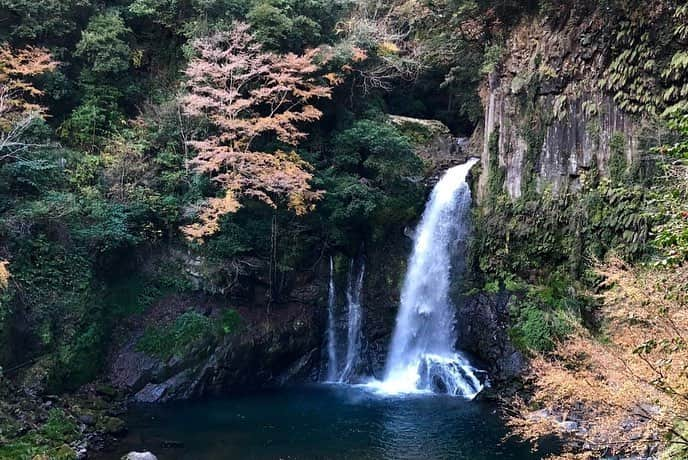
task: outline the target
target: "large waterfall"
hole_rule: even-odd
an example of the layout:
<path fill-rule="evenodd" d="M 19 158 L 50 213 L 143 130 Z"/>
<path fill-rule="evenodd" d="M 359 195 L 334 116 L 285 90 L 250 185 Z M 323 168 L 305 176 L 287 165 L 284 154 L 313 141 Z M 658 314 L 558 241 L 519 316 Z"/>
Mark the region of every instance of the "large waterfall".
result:
<path fill-rule="evenodd" d="M 414 237 L 414 247 L 402 290 L 400 307 L 386 365 L 384 381 L 372 384 L 385 393 L 403 393 L 423 391 L 440 392 L 472 398 L 483 388 L 476 375 L 477 370 L 455 349 L 456 340 L 455 309 L 450 298 L 451 279 L 456 271 L 453 265 L 458 245 L 465 240 L 469 229 L 468 225 L 471 199 L 471 192 L 466 180 L 469 170 L 478 160 L 472 159 L 466 163 L 448 170 L 434 188 Z"/>
<path fill-rule="evenodd" d="M 328 298 L 328 310 L 327 345 L 328 356 L 327 371 L 327 382 L 348 383 L 356 377 L 356 373 L 360 358 L 362 342 L 362 314 L 361 299 L 365 270 L 365 259 L 361 256 L 357 265 L 354 259 L 350 264 L 346 289 L 346 334 L 338 329 L 338 315 L 336 301 L 336 288 L 334 278 L 334 267 L 332 257 L 330 261 L 330 274 Z M 343 335 L 345 339 L 345 350 L 340 350 L 340 340 Z M 342 367 L 339 358 L 342 353 L 344 358 Z"/>

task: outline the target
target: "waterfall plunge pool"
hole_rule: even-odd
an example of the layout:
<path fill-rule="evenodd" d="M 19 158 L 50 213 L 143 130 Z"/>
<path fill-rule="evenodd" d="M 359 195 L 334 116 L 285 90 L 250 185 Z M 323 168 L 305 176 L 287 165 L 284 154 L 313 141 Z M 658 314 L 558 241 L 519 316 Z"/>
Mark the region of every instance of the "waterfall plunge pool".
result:
<path fill-rule="evenodd" d="M 542 458 L 543 452 L 532 452 L 530 445 L 502 439 L 508 431 L 490 403 L 440 395 L 410 395 L 395 397 L 382 397 L 362 387 L 334 384 L 277 389 L 227 398 L 154 405 L 132 406 L 127 419 L 130 433 L 111 451 L 95 457 L 100 460 L 118 460 L 129 451 L 151 451 L 161 460 L 221 460 L 226 459 L 269 460 L 286 459 L 417 460 L 507 459 L 522 460 Z"/>

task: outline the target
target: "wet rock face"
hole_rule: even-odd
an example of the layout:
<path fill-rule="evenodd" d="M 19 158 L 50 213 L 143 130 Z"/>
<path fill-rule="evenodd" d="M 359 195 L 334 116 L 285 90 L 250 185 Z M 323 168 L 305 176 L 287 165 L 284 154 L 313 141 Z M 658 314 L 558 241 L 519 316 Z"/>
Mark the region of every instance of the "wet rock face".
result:
<path fill-rule="evenodd" d="M 524 356 L 513 345 L 508 334 L 509 322 L 509 304 L 510 296 L 506 294 L 487 294 L 481 293 L 457 302 L 457 310 L 458 320 L 457 324 L 458 334 L 457 347 L 471 353 L 481 360 L 488 374 L 491 381 L 498 383 L 506 382 L 518 376 L 524 368 L 525 362 Z"/>
<path fill-rule="evenodd" d="M 145 330 L 156 318 L 155 308 L 134 329 L 124 331 L 125 336 L 111 354 L 107 373 L 113 386 L 130 395 L 136 401 L 149 403 L 192 398 L 266 386 L 315 381 L 326 372 L 326 327 L 329 266 L 325 259 L 316 269 L 311 278 L 304 278 L 292 288 L 289 303 L 272 305 L 269 312 L 266 307 L 244 300 L 249 306 L 235 306 L 245 324 L 242 329 L 219 340 L 203 340 L 195 343 L 182 354 L 163 359 L 143 353 L 136 347 Z M 360 376 L 382 378 L 400 300 L 399 296 L 412 243 L 400 228 L 398 233 L 389 235 L 385 241 L 366 251 L 367 266 L 362 295 L 362 341 L 361 356 L 354 374 Z M 478 366 L 487 371 L 492 382 L 507 380 L 519 374 L 524 359 L 511 345 L 508 335 L 508 297 L 479 295 L 465 299 L 456 299 L 459 341 L 456 347 L 471 353 L 482 361 Z M 226 305 L 227 299 L 223 297 L 202 300 L 200 292 L 198 298 L 166 299 L 160 307 L 170 309 L 175 316 L 183 313 L 168 304 L 203 305 L 202 311 L 213 319 Z"/>
<path fill-rule="evenodd" d="M 598 82 L 602 77 L 608 57 L 610 41 L 602 18 L 579 11 L 573 11 L 564 24 L 552 24 L 545 21 L 531 20 L 516 28 L 507 43 L 504 62 L 486 81 L 482 91 L 485 113 L 484 128 L 475 134 L 480 140 L 483 175 L 480 180 L 479 197 L 485 196 L 490 175 L 500 174 L 494 169 L 499 167 L 504 175 L 504 191 L 513 199 L 521 197 L 531 185 L 539 192 L 549 188 L 555 193 L 577 190 L 581 185 L 581 176 L 594 167 L 608 176 L 612 155 L 620 155 L 626 163 L 637 161 L 639 153 L 639 122 L 620 111 L 611 96 L 599 89 Z"/>
<path fill-rule="evenodd" d="M 113 386 L 127 394 L 136 401 L 149 403 L 200 397 L 206 395 L 309 380 L 318 364 L 317 353 L 321 344 L 322 319 L 321 298 L 327 287 L 319 285 L 323 281 L 317 273 L 299 277 L 281 303 L 272 303 L 268 308 L 261 279 L 240 278 L 234 287 L 229 286 L 225 292 L 205 289 L 171 295 L 157 302 L 143 316 L 120 328 L 117 334 L 121 337 L 113 347 L 108 360 L 107 375 Z M 141 350 L 139 342 L 149 328 L 160 331 L 173 326 L 175 319 L 186 313 L 206 316 L 214 326 L 201 337 L 162 356 L 154 356 Z M 228 307 L 233 308 L 241 319 L 236 329 L 224 334 L 219 334 L 220 327 L 214 327 Z M 193 267 L 200 267 L 196 273 L 211 272 L 195 257 Z M 203 275 L 198 275 L 199 283 L 208 284 Z M 243 286 L 252 283 L 253 289 L 247 290 Z"/>
<path fill-rule="evenodd" d="M 368 248 L 367 255 L 368 266 L 364 286 L 362 298 L 363 312 L 363 329 L 364 337 L 362 354 L 364 366 L 361 371 L 364 375 L 372 376 L 378 379 L 383 378 L 386 360 L 400 302 L 400 293 L 407 265 L 407 260 L 412 249 L 412 239 L 400 228 L 396 234 L 391 234 L 375 248 Z"/>
<path fill-rule="evenodd" d="M 415 148 L 416 154 L 430 165 L 431 169 L 437 172 L 431 178 L 433 183 L 438 179 L 434 176 L 453 166 L 467 162 L 469 156 L 469 138 L 456 138 L 445 124 L 437 120 L 423 119 L 394 115 L 390 115 L 389 120 L 411 143 Z"/>
<path fill-rule="evenodd" d="M 200 344 L 186 350 L 183 356 L 175 356 L 167 360 L 157 359 L 136 350 L 136 338 L 132 338 L 123 348 L 116 352 L 109 373 L 112 383 L 132 395 L 134 400 L 147 403 L 192 398 L 208 395 L 308 380 L 312 369 L 319 364 L 315 358 L 320 342 L 317 309 L 314 305 L 302 305 L 280 310 L 276 306 L 271 318 L 248 325 L 246 330 L 226 338 L 220 343 Z"/>

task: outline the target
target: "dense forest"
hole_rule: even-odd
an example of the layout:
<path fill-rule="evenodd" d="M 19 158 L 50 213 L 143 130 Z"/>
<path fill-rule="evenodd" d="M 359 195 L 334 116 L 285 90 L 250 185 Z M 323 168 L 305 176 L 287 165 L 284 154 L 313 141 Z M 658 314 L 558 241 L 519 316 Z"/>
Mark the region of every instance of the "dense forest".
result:
<path fill-rule="evenodd" d="M 473 232 L 466 249 L 466 272 L 458 295 L 465 310 L 482 304 L 503 312 L 498 350 L 479 355 L 487 339 L 465 331 L 462 346 L 485 362 L 494 384 L 486 398 L 497 398 L 512 435 L 534 442 L 555 434 L 561 440 L 560 458 L 601 458 L 607 455 L 670 459 L 688 458 L 688 18 L 688 6 L 681 1 L 437 0 L 0 0 L 0 459 L 72 459 L 122 433 L 121 408 L 130 397 L 192 368 L 191 383 L 166 384 L 167 400 L 193 398 L 276 382 L 273 377 L 313 349 L 320 353 L 329 259 L 335 279 L 345 279 L 349 262 L 365 256 L 368 269 L 363 290 L 371 305 L 364 339 L 370 344 L 389 339 L 411 234 L 439 173 L 473 156 L 481 160 L 471 173 Z M 152 375 L 119 385 L 122 350 L 157 361 Z M 522 361 L 515 372 L 493 371 L 505 349 Z M 212 378 L 195 371 L 223 355 Z M 84 438 L 99 437 L 84 448 Z"/>

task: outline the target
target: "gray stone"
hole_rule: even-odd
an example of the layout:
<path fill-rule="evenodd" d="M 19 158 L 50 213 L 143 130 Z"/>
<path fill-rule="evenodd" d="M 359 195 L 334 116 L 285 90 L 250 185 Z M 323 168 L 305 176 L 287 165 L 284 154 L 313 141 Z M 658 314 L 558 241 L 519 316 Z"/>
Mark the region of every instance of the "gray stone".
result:
<path fill-rule="evenodd" d="M 158 460 L 156 456 L 150 452 L 146 451 L 148 452 L 131 452 L 121 458 L 121 460 Z"/>
<path fill-rule="evenodd" d="M 624 142 L 624 155 L 627 163 L 638 161 L 640 152 L 639 144 L 642 122 L 621 110 L 610 95 L 597 89 L 597 82 L 604 68 L 608 43 L 595 40 L 599 31 L 594 21 L 584 21 L 572 13 L 566 26 L 552 28 L 550 24 L 523 23 L 506 44 L 505 59 L 497 72 L 491 73 L 483 99 L 485 118 L 483 127 L 474 133 L 477 154 L 480 150 L 482 170 L 478 198 L 485 197 L 493 166 L 498 164 L 505 174 L 504 191 L 513 199 L 520 198 L 530 185 L 531 175 L 539 192 L 550 190 L 554 194 L 576 192 L 584 186 L 587 172 L 596 167 L 603 175 L 608 174 L 615 136 L 620 136 Z M 498 140 L 496 149 L 490 149 L 490 140 L 495 134 Z M 540 85 L 529 86 L 530 76 L 534 74 Z M 531 103 L 524 105 L 522 101 L 525 91 Z"/>
<path fill-rule="evenodd" d="M 562 429 L 566 432 L 574 432 L 578 430 L 578 423 L 573 421 L 564 421 L 559 424 Z"/>
<path fill-rule="evenodd" d="M 145 403 L 149 403 L 160 402 L 165 393 L 167 388 L 162 384 L 158 384 L 148 383 L 145 387 L 135 394 L 134 399 L 138 402 Z"/>
<path fill-rule="evenodd" d="M 95 425 L 96 422 L 95 417 L 89 414 L 83 414 L 78 417 L 78 420 L 82 423 L 87 426 L 91 426 Z"/>
<path fill-rule="evenodd" d="M 525 364 L 525 358 L 513 345 L 508 333 L 510 295 L 505 293 L 495 294 L 480 293 L 455 302 L 457 309 L 457 317 L 463 318 L 457 325 L 458 340 L 457 348 L 470 352 L 484 362 L 485 368 L 491 380 L 498 384 L 511 380 L 520 374 Z"/>

